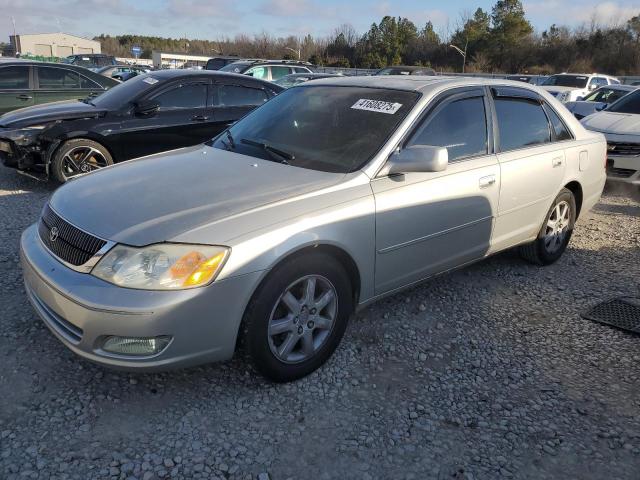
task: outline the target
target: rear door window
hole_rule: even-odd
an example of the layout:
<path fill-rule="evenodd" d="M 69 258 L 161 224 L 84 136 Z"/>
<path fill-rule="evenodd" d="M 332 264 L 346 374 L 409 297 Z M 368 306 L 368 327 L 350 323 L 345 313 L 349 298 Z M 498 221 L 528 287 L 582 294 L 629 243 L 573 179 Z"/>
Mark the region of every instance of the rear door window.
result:
<path fill-rule="evenodd" d="M 217 97 L 214 103 L 216 106 L 223 107 L 252 106 L 256 106 L 261 105 L 268 100 L 268 96 L 264 90 L 260 89 L 237 85 L 219 85 L 217 88 Z"/>
<path fill-rule="evenodd" d="M 38 88 L 43 89 L 80 89 L 80 75 L 75 71 L 54 67 L 42 67 L 38 66 Z"/>
<path fill-rule="evenodd" d="M 101 85 L 100 85 L 96 82 L 82 75 L 80 75 L 80 87 L 83 89 L 102 89 Z"/>
<path fill-rule="evenodd" d="M 207 103 L 207 85 L 203 83 L 196 83 L 192 84 L 184 84 L 176 86 L 154 97 L 153 100 L 157 102 L 162 110 L 179 109 L 205 108 Z"/>
<path fill-rule="evenodd" d="M 550 125 L 541 104 L 537 101 L 524 98 L 513 98 L 497 97 L 495 102 L 499 131 L 501 152 L 548 143 L 551 141 Z"/>
<path fill-rule="evenodd" d="M 11 89 L 29 89 L 29 66 L 8 66 L 6 67 L 0 67 L 0 90 Z"/>
<path fill-rule="evenodd" d="M 449 161 L 453 161 L 486 154 L 488 150 L 486 116 L 483 96 L 476 96 L 452 101 L 437 109 L 418 130 L 408 145 L 425 145 L 446 147 L 449 154 Z"/>

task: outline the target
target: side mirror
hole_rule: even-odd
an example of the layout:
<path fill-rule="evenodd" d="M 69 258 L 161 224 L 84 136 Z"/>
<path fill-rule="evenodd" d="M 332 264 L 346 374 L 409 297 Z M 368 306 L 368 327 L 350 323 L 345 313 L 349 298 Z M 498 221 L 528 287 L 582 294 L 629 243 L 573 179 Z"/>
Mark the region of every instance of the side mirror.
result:
<path fill-rule="evenodd" d="M 597 87 L 597 85 L 593 84 L 589 84 L 588 89 L 588 90 L 592 91 L 596 89 Z"/>
<path fill-rule="evenodd" d="M 576 99 L 576 101 L 583 101 L 584 99 L 584 97 L 582 96 L 578 96 Z"/>
<path fill-rule="evenodd" d="M 387 175 L 400 173 L 421 172 L 437 172 L 446 170 L 448 162 L 448 152 L 445 147 L 418 145 L 414 145 L 401 150 L 390 157 L 387 162 L 381 173 Z"/>
<path fill-rule="evenodd" d="M 608 105 L 607 103 L 602 103 L 604 104 L 597 105 L 595 106 L 595 110 L 597 111 L 601 111 L 606 109 Z"/>
<path fill-rule="evenodd" d="M 142 116 L 151 116 L 156 114 L 160 107 L 160 106 L 157 102 L 150 100 L 143 100 L 135 104 L 135 114 Z"/>

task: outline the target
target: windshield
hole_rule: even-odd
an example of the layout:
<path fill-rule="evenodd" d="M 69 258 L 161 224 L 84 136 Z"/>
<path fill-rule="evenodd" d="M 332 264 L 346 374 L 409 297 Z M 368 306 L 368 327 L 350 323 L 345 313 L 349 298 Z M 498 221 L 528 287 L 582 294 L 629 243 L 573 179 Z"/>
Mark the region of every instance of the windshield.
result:
<path fill-rule="evenodd" d="M 252 65 L 252 63 L 242 62 L 234 62 L 226 65 L 219 69 L 219 71 L 224 71 L 234 73 L 241 73 L 245 70 L 250 66 Z"/>
<path fill-rule="evenodd" d="M 91 57 L 73 56 L 65 58 L 64 64 L 65 63 L 86 67 L 95 67 L 96 63 L 94 61 Z"/>
<path fill-rule="evenodd" d="M 91 102 L 97 107 L 108 109 L 117 109 L 130 102 L 140 94 L 156 85 L 159 80 L 155 78 L 150 74 L 144 74 L 131 78 L 131 79 L 108 90 L 96 97 L 91 99 Z"/>
<path fill-rule="evenodd" d="M 294 74 L 296 75 L 289 75 L 281 78 L 273 82 L 274 83 L 285 88 L 288 88 L 310 80 L 311 78 L 308 76 L 300 75 Z"/>
<path fill-rule="evenodd" d="M 346 173 L 359 169 L 370 160 L 411 110 L 419 97 L 418 92 L 358 87 L 318 86 L 305 86 L 286 90 L 233 125 L 228 131 L 215 139 L 213 146 L 222 149 L 232 150 L 242 154 L 269 160 L 285 162 L 293 166 L 329 172 Z"/>
<path fill-rule="evenodd" d="M 584 98 L 584 101 L 591 102 L 613 103 L 614 102 L 629 92 L 625 90 L 614 89 L 606 87 L 603 87 L 596 90 Z"/>
<path fill-rule="evenodd" d="M 549 77 L 542 85 L 549 86 L 560 86 L 564 87 L 585 88 L 587 84 L 588 77 L 583 75 L 569 75 L 564 74 L 560 75 L 554 75 Z"/>
<path fill-rule="evenodd" d="M 636 114 L 640 114 L 640 90 L 637 90 L 631 93 L 630 93 L 619 100 L 609 107 L 607 111 L 619 113 Z"/>

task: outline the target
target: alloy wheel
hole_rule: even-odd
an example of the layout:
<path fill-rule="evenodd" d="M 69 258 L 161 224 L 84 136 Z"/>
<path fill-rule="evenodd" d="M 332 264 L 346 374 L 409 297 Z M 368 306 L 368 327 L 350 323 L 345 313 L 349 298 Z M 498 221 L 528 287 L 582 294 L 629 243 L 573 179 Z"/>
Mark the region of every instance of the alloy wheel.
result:
<path fill-rule="evenodd" d="M 545 249 L 552 254 L 558 251 L 563 245 L 568 232 L 571 219 L 571 208 L 568 202 L 562 201 L 557 203 L 548 218 L 544 238 Z"/>
<path fill-rule="evenodd" d="M 78 146 L 68 151 L 62 158 L 62 172 L 66 180 L 67 179 L 105 167 L 109 164 L 103 154 L 96 148 L 88 146 Z"/>
<path fill-rule="evenodd" d="M 288 286 L 276 302 L 271 314 L 268 324 L 268 338 L 271 351 L 279 360 L 285 363 L 300 363 L 314 356 L 322 347 L 329 337 L 338 313 L 338 298 L 336 290 L 332 283 L 325 277 L 318 275 L 308 275 L 297 280 Z"/>

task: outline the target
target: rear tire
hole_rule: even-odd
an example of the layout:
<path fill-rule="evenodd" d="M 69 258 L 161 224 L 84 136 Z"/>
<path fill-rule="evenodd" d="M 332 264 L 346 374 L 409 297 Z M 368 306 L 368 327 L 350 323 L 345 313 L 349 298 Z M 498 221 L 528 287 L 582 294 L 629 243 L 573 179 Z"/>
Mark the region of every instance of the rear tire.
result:
<path fill-rule="evenodd" d="M 277 382 L 288 382 L 304 377 L 324 364 L 340 343 L 353 309 L 353 299 L 351 283 L 345 270 L 333 257 L 320 253 L 311 253 L 286 262 L 275 268 L 262 283 L 255 293 L 245 313 L 243 321 L 243 345 L 256 369 L 267 378 Z"/>
<path fill-rule="evenodd" d="M 95 141 L 83 138 L 77 138 L 66 141 L 58 148 L 53 157 L 51 163 L 51 173 L 55 180 L 61 183 L 65 183 L 69 179 L 113 164 L 113 158 L 107 149 L 103 146 Z"/>
<path fill-rule="evenodd" d="M 574 194 L 569 190 L 564 187 L 554 201 L 546 216 L 537 238 L 533 242 L 519 247 L 519 253 L 523 258 L 532 263 L 539 265 L 549 265 L 557 261 L 563 254 L 571 238 L 576 217 L 576 206 Z"/>

